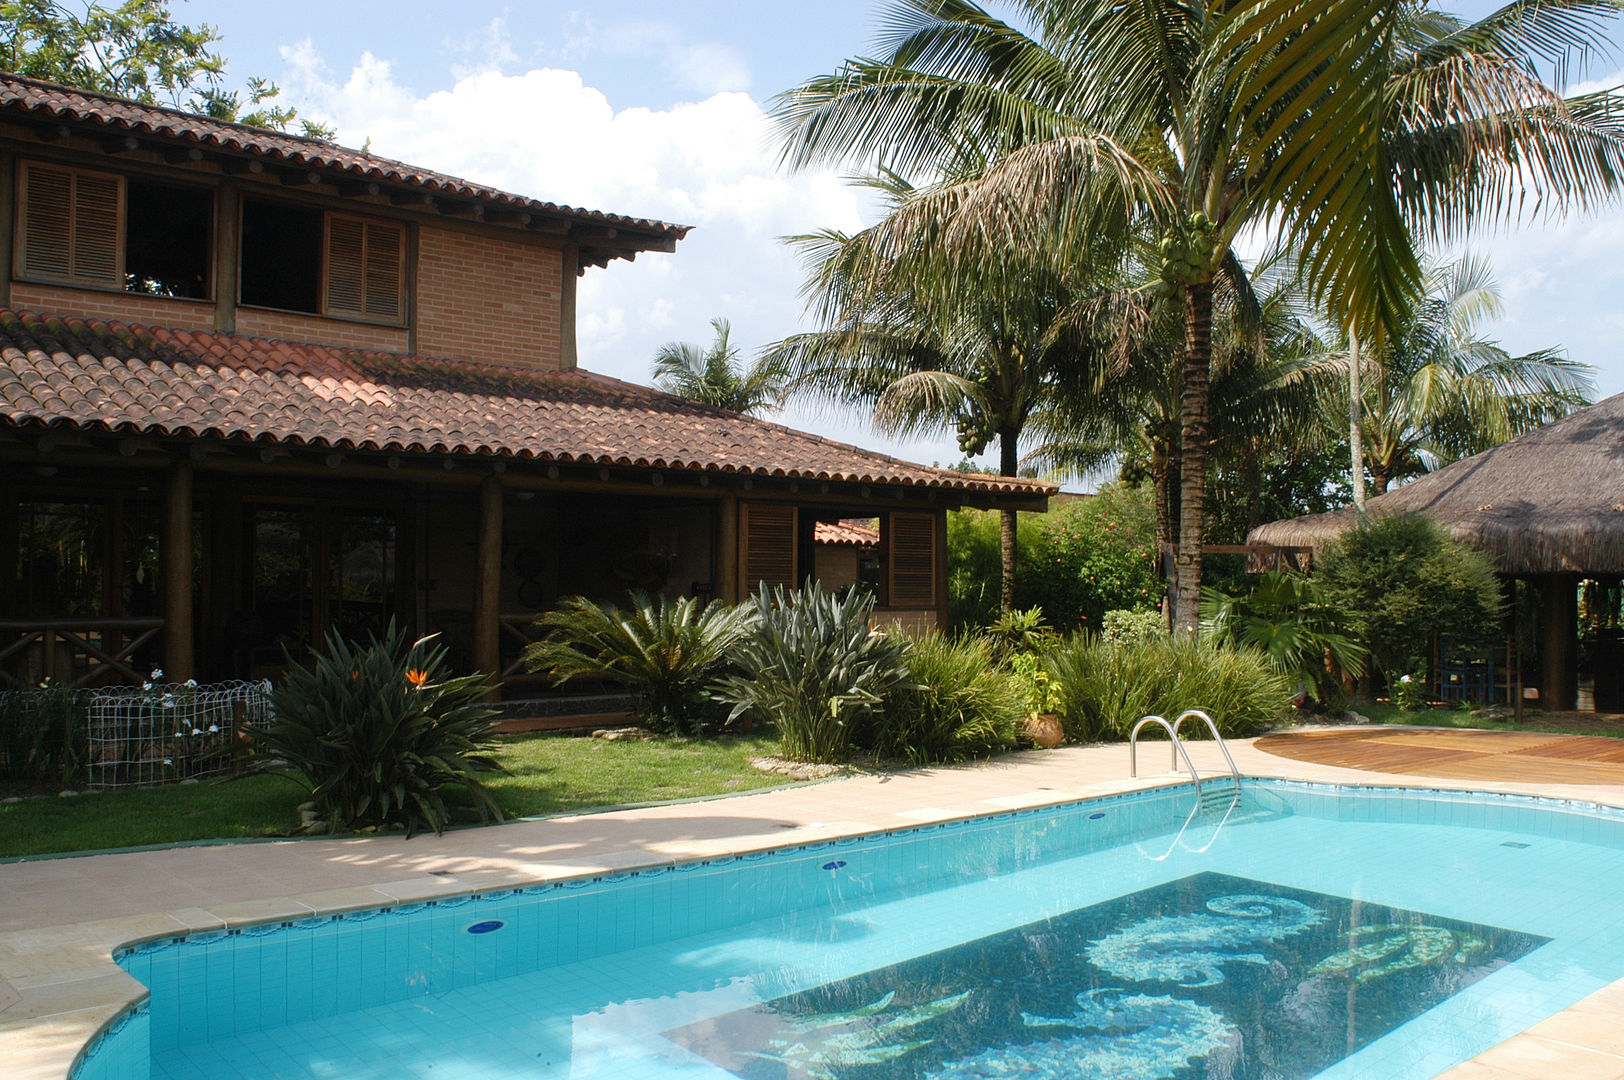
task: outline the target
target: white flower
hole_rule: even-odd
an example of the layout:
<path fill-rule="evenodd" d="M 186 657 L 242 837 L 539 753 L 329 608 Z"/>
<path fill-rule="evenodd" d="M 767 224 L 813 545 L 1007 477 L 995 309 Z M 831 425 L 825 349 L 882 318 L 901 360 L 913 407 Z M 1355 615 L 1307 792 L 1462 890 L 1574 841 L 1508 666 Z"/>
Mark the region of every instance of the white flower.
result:
<path fill-rule="evenodd" d="M 156 680 L 161 680 L 164 676 L 164 671 L 160 668 L 154 668 L 151 673 L 151 679 Z"/>
<path fill-rule="evenodd" d="M 162 763 L 166 766 L 173 766 L 173 760 L 169 758 L 164 758 Z"/>
<path fill-rule="evenodd" d="M 153 684 L 149 681 L 147 681 L 142 683 L 142 690 L 150 690 L 153 688 Z"/>
<path fill-rule="evenodd" d="M 220 730 L 218 724 L 211 724 L 207 731 L 210 733 L 216 733 Z"/>
<path fill-rule="evenodd" d="M 180 739 L 185 738 L 185 730 L 177 730 L 175 734 L 175 738 Z"/>
<path fill-rule="evenodd" d="M 198 685 L 196 679 L 188 679 L 184 684 L 185 687 L 195 689 Z"/>
<path fill-rule="evenodd" d="M 1411 682 L 1411 676 L 1407 674 L 1401 676 L 1399 681 L 1406 684 Z"/>
<path fill-rule="evenodd" d="M 173 708 L 175 705 L 175 701 L 172 694 L 166 693 L 162 699 L 162 706 L 165 708 Z"/>
<path fill-rule="evenodd" d="M 191 736 L 198 736 L 202 734 L 202 731 L 194 727 L 191 731 Z"/>

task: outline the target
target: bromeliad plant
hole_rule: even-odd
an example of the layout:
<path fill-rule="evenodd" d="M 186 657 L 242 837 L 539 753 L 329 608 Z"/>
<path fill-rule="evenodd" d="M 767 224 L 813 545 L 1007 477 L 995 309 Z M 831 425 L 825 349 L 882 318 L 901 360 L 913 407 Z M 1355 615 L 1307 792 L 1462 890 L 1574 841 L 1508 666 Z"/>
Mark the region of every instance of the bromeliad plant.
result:
<path fill-rule="evenodd" d="M 801 762 L 835 762 L 844 758 L 856 727 L 870 720 L 889 692 L 909 682 L 908 644 L 904 638 L 872 632 L 870 622 L 875 600 L 865 592 L 852 590 L 844 598 L 825 592 L 813 581 L 794 593 L 763 585 L 752 601 L 757 620 L 754 631 L 740 641 L 732 658 L 738 671 L 720 680 L 718 697 L 734 705 L 729 720 L 751 713 L 777 726 L 784 756 Z"/>
<path fill-rule="evenodd" d="M 411 641 L 392 621 L 386 631 L 357 648 L 335 631 L 308 667 L 291 662 L 283 684 L 271 692 L 273 723 L 256 738 L 264 752 L 282 758 L 307 781 L 316 810 L 332 831 L 372 827 L 404 827 L 408 836 L 427 828 L 441 833 L 452 819 L 446 791 L 464 788 L 481 820 L 504 819 L 500 808 L 482 784 L 481 774 L 503 771 L 495 756 L 494 711 L 481 703 L 490 688 L 484 675 L 451 676 L 445 647 L 432 636 Z"/>
<path fill-rule="evenodd" d="M 557 685 L 576 677 L 600 678 L 624 686 L 637 696 L 643 721 L 656 732 L 701 732 L 704 723 L 716 710 L 710 687 L 727 663 L 732 649 L 751 628 L 755 610 L 748 605 L 732 608 L 716 600 L 702 607 L 695 598 L 658 598 L 657 602 L 636 593 L 629 611 L 574 597 L 536 621 L 548 634 L 525 650 L 527 668 L 545 671 Z"/>

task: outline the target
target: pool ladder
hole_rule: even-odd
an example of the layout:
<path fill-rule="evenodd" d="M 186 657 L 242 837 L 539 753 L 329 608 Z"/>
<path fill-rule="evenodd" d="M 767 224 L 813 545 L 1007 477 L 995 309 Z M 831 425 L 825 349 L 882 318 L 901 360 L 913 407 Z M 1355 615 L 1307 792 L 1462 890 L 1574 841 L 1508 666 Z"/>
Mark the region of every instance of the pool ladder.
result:
<path fill-rule="evenodd" d="M 1208 850 L 1241 801 L 1241 776 L 1223 739 L 1210 715 L 1199 709 L 1187 709 L 1171 723 L 1159 715 L 1147 715 L 1137 722 L 1130 735 L 1130 775 L 1137 778 L 1137 741 L 1142 728 L 1153 723 L 1169 733 L 1171 749 L 1171 771 L 1177 772 L 1181 756 L 1195 786 L 1195 802 L 1169 848 L 1161 856 L 1152 856 L 1158 861 L 1165 860 L 1180 844 L 1191 825 L 1203 811 L 1216 811 L 1223 798 L 1229 800 L 1222 816 L 1205 844 L 1193 850 L 1200 854 Z M 1182 724 L 1193 717 L 1205 724 L 1223 755 L 1231 774 L 1232 786 L 1222 789 L 1203 787 L 1203 782 L 1191 759 L 1180 735 Z"/>

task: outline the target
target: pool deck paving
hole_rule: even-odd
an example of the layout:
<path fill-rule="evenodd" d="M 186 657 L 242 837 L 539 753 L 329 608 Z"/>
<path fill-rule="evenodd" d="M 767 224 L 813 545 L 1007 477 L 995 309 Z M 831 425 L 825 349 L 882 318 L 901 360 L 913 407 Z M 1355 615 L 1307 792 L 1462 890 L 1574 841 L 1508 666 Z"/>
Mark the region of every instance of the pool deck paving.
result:
<path fill-rule="evenodd" d="M 979 764 L 845 778 L 700 801 L 524 821 L 407 840 L 399 836 L 222 844 L 25 861 L 0 865 L 0 1076 L 10 1080 L 64 1080 L 83 1045 L 146 991 L 110 959 L 115 947 L 137 941 L 718 856 L 1058 803 L 1186 782 L 1188 777 L 1166 773 L 1166 747 L 1141 747 L 1139 780 L 1128 777 L 1128 747 L 1113 745 L 1027 752 Z M 1607 770 L 1569 769 L 1553 780 L 1547 761 L 1585 764 L 1585 755 L 1558 736 L 1539 735 L 1547 756 L 1530 761 L 1526 734 L 1429 729 L 1431 741 L 1410 734 L 1424 730 L 1376 727 L 1310 730 L 1229 743 L 1236 765 L 1247 776 L 1335 783 L 1480 790 L 1544 796 L 1624 807 L 1624 764 L 1606 758 Z M 1445 1080 L 1624 1080 L 1624 984 L 1623 979 L 1444 1074 Z M 1398 770 L 1416 766 L 1395 750 L 1462 746 L 1499 766 L 1428 776 Z M 1187 744 L 1202 776 L 1228 772 L 1216 744 Z M 1624 741 L 1573 738 L 1611 756 Z"/>

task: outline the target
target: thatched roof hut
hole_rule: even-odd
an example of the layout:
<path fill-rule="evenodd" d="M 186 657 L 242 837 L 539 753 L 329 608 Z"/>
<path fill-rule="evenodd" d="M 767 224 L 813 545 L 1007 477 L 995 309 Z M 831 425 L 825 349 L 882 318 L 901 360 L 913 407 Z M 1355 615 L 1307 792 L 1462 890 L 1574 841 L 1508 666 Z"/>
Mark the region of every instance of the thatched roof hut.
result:
<path fill-rule="evenodd" d="M 1549 574 L 1609 576 L 1624 574 L 1624 394 L 1620 394 L 1479 454 L 1450 465 L 1366 502 L 1369 515 L 1416 512 L 1437 520 L 1458 538 L 1492 556 L 1501 572 L 1517 577 Z M 1250 531 L 1248 543 L 1319 547 L 1349 528 L 1356 518 L 1351 508 L 1269 523 Z"/>

